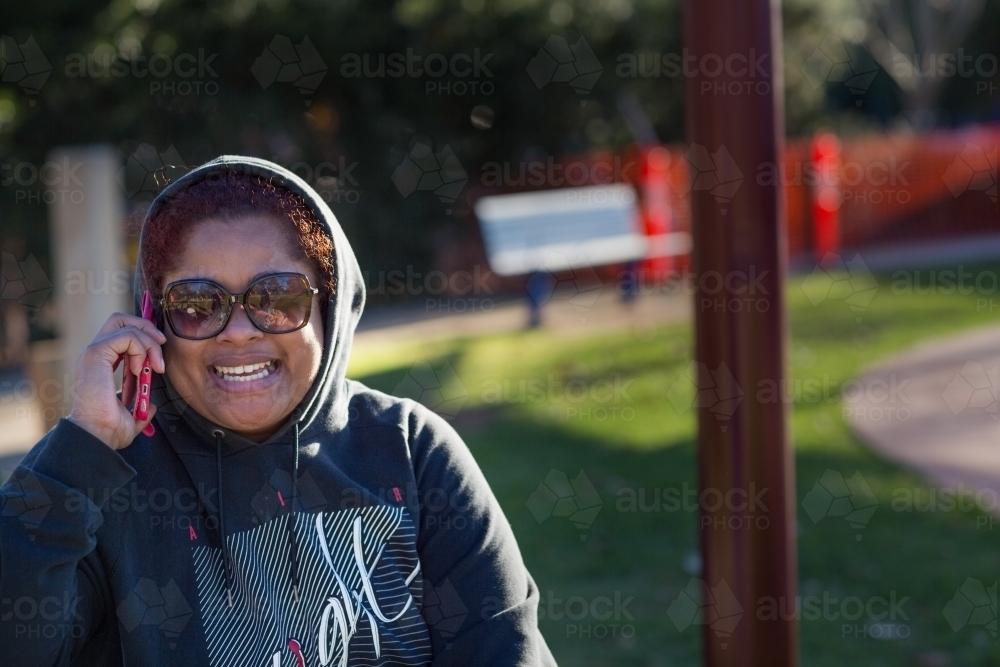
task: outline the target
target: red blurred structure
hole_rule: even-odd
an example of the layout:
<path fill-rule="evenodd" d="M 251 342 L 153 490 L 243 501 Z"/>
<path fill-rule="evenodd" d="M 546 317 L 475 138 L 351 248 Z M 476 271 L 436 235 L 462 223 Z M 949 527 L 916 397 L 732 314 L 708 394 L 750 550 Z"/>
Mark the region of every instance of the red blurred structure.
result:
<path fill-rule="evenodd" d="M 671 163 L 671 155 L 665 147 L 655 146 L 644 151 L 642 157 L 642 191 L 644 232 L 650 240 L 651 252 L 643 267 L 647 276 L 666 276 L 674 269 L 674 258 L 667 248 L 657 248 L 657 239 L 665 239 L 666 235 L 674 231 L 673 218 L 673 210 L 669 180 Z"/>
<path fill-rule="evenodd" d="M 828 253 L 838 253 L 840 248 L 840 222 L 839 211 L 842 203 L 840 189 L 840 162 L 841 144 L 836 135 L 827 132 L 819 135 L 813 140 L 811 148 L 811 172 L 816 175 L 812 195 L 812 203 L 814 254 L 817 262 L 821 262 Z"/>

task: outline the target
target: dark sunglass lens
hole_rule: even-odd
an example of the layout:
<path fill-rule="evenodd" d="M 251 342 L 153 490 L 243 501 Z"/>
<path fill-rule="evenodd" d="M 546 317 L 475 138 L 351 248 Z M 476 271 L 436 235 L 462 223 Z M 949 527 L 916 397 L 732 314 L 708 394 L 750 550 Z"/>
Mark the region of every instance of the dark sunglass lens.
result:
<path fill-rule="evenodd" d="M 179 336 L 190 338 L 208 338 L 217 334 L 224 325 L 229 307 L 228 301 L 223 293 L 218 287 L 208 283 L 191 282 L 178 284 L 168 290 L 165 300 L 165 309 L 171 325 Z"/>
<path fill-rule="evenodd" d="M 306 280 L 299 276 L 269 276 L 259 281 L 252 286 L 247 296 L 247 309 L 249 314 L 260 328 L 271 333 L 283 333 L 293 331 L 304 326 L 309 317 L 311 307 L 312 293 Z"/>

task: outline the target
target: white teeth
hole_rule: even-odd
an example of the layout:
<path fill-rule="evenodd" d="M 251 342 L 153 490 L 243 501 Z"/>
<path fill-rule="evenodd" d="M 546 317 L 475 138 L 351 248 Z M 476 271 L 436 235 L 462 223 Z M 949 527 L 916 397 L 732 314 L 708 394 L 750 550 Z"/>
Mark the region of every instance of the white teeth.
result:
<path fill-rule="evenodd" d="M 215 366 L 214 369 L 217 375 L 228 381 L 244 382 L 263 378 L 268 376 L 274 368 L 274 360 L 255 364 L 232 367 Z"/>

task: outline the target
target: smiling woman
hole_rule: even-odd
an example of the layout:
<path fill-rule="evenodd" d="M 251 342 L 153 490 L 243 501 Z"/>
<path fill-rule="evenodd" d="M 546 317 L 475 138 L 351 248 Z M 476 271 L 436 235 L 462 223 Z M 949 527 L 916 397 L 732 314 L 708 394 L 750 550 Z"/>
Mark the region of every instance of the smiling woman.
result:
<path fill-rule="evenodd" d="M 228 222 L 213 218 L 199 223 L 190 232 L 183 252 L 178 254 L 170 270 L 161 279 L 167 283 L 163 300 L 167 339 L 164 351 L 169 381 L 193 409 L 218 424 L 251 439 L 262 439 L 272 435 L 300 401 L 317 377 L 323 350 L 324 329 L 318 295 L 313 294 L 318 272 L 288 239 L 287 225 L 272 217 L 259 215 Z M 297 321 L 295 327 L 271 332 L 266 329 L 277 320 L 258 306 L 268 291 L 288 298 L 288 317 Z M 193 301 L 211 304 L 204 315 L 187 315 Z M 240 293 L 243 304 L 234 304 L 231 295 Z M 299 303 L 289 299 L 293 295 L 299 296 Z"/>
<path fill-rule="evenodd" d="M 21 665 L 100 664 L 139 665 L 554 665 L 537 625 L 538 588 L 525 568 L 508 523 L 466 445 L 446 422 L 417 403 L 383 394 L 345 377 L 353 335 L 366 300 L 360 269 L 339 223 L 314 190 L 288 171 L 262 160 L 224 156 L 173 182 L 153 203 L 143 224 L 134 292 L 158 304 L 153 322 L 134 315 L 114 314 L 79 356 L 74 410 L 31 451 L 0 494 L 28 507 L 49 506 L 45 520 L 31 525 L 6 514 L 0 518 L 0 593 L 4 599 L 57 599 L 74 594 L 79 601 L 71 632 L 18 634 L 10 623 L 0 623 L 4 649 Z M 154 374 L 149 419 L 137 422 L 115 392 L 114 369 L 120 358 L 136 373 L 147 359 Z M 142 432 L 151 419 L 158 426 L 150 436 Z"/>

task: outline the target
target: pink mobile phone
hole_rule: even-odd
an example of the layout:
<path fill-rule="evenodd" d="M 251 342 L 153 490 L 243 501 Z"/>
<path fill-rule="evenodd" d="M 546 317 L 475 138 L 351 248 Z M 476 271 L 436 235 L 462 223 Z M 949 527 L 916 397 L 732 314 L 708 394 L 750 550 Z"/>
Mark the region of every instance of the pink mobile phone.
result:
<path fill-rule="evenodd" d="M 132 415 L 138 423 L 144 421 L 149 417 L 149 412 L 152 372 L 148 356 L 143 362 L 138 378 L 132 374 L 127 363 L 123 366 L 122 401 L 127 406 L 132 401 Z M 143 318 L 155 324 L 151 295 L 147 291 L 143 293 L 141 313 Z M 155 430 L 151 422 L 142 430 L 143 434 L 150 436 L 155 434 Z"/>

